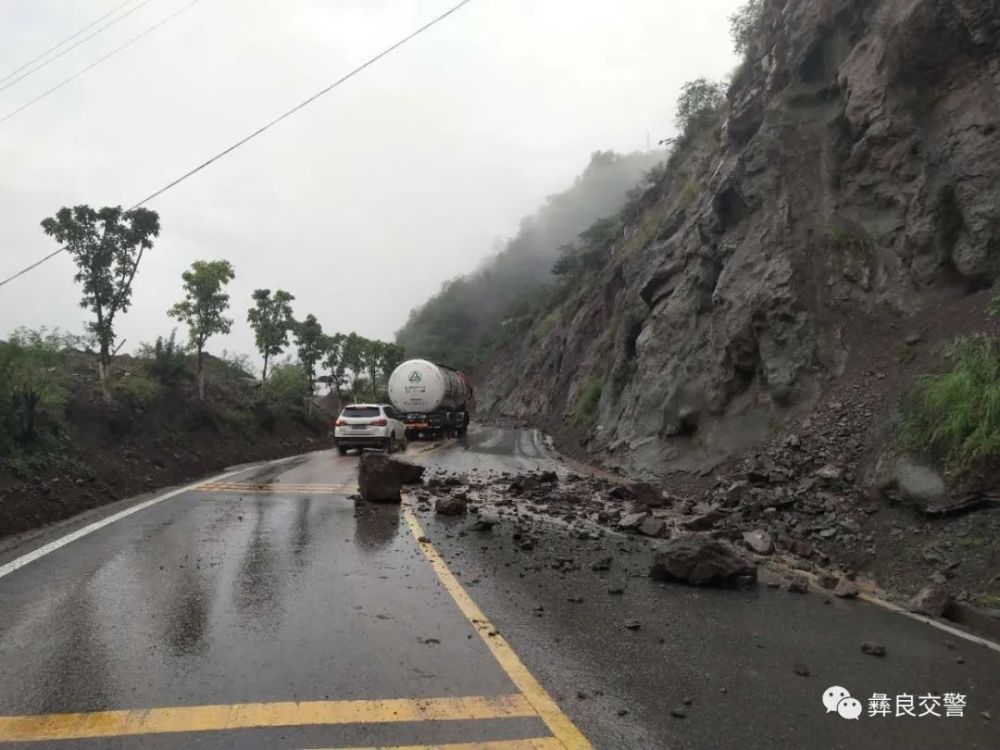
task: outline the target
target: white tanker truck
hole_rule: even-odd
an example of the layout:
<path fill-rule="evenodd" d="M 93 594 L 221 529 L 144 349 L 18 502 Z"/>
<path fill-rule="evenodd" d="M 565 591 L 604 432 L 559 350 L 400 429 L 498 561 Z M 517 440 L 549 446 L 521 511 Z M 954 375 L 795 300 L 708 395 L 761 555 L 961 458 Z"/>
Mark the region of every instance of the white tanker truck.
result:
<path fill-rule="evenodd" d="M 472 407 L 473 391 L 464 374 L 459 371 L 421 359 L 413 359 L 400 364 L 391 374 L 388 383 L 388 395 L 394 407 L 398 410 L 405 425 L 407 438 L 416 438 L 422 435 L 450 437 L 464 434 L 469 423 L 469 413 Z"/>

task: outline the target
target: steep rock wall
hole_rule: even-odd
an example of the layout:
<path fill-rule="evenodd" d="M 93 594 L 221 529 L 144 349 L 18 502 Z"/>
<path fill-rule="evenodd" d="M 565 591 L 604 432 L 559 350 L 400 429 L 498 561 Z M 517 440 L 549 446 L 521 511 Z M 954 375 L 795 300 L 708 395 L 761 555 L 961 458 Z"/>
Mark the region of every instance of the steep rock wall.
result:
<path fill-rule="evenodd" d="M 753 49 L 730 89 L 727 120 L 672 163 L 662 183 L 645 197 L 643 211 L 631 221 L 607 266 L 552 310 L 540 315 L 534 330 L 496 356 L 478 396 L 481 412 L 544 424 L 555 430 L 583 435 L 582 445 L 607 462 L 661 474 L 673 469 L 706 470 L 762 440 L 783 423 L 811 407 L 866 335 L 851 325 L 860 318 L 893 327 L 920 309 L 930 289 L 972 290 L 994 281 L 1000 266 L 1000 5 L 992 0 L 772 0 Z M 596 414 L 585 406 L 596 399 Z"/>

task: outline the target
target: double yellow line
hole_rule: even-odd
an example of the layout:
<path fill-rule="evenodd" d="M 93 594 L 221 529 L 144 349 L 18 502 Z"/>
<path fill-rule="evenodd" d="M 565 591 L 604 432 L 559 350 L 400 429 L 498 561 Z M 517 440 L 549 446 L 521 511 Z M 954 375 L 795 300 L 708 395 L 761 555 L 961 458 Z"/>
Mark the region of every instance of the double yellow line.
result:
<path fill-rule="evenodd" d="M 455 721 L 466 720 L 538 718 L 546 725 L 552 736 L 524 739 L 431 745 L 381 746 L 382 750 L 592 750 L 591 744 L 557 705 L 459 583 L 429 540 L 416 516 L 407 504 L 401 512 L 421 550 L 440 581 L 519 692 L 507 695 L 412 699 L 283 702 L 176 707 L 0 717 L 0 742 L 33 742 L 133 736 L 150 734 L 325 725 L 375 725 L 393 722 Z M 340 750 L 380 750 L 376 748 L 340 748 Z M 237 484 L 217 483 L 208 486 L 243 486 Z M 274 485 L 284 491 L 293 485 Z"/>
<path fill-rule="evenodd" d="M 226 492 L 272 494 L 351 494 L 357 490 L 356 484 L 291 484 L 279 483 L 271 484 L 228 482 L 215 482 L 199 485 L 196 490 L 202 492 Z"/>

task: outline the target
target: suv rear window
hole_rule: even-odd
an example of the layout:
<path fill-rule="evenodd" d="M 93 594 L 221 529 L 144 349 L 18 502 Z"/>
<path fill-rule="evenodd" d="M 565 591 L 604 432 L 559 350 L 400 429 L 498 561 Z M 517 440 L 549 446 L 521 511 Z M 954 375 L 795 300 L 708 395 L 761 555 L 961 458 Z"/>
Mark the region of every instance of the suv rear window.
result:
<path fill-rule="evenodd" d="M 382 415 L 378 407 L 346 407 L 343 411 L 341 416 L 347 418 L 376 418 Z"/>

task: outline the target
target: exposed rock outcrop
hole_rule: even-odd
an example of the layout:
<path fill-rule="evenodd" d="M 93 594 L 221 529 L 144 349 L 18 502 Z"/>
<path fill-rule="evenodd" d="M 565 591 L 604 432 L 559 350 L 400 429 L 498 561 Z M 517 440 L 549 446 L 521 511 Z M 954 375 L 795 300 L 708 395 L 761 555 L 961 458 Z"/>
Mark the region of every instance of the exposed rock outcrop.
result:
<path fill-rule="evenodd" d="M 539 318 L 538 331 L 501 352 L 502 361 L 478 392 L 481 411 L 545 423 L 557 432 L 567 424 L 585 424 L 584 446 L 593 454 L 622 467 L 663 473 L 676 468 L 703 471 L 765 439 L 775 428 L 808 411 L 858 347 L 882 325 L 887 331 L 919 310 L 929 289 L 976 287 L 996 279 L 1000 265 L 1000 6 L 989 0 L 771 0 L 760 35 L 731 87 L 727 120 L 673 159 L 661 183 L 647 194 L 603 272 Z M 601 389 L 594 419 L 580 419 L 583 399 L 598 383 Z"/>

